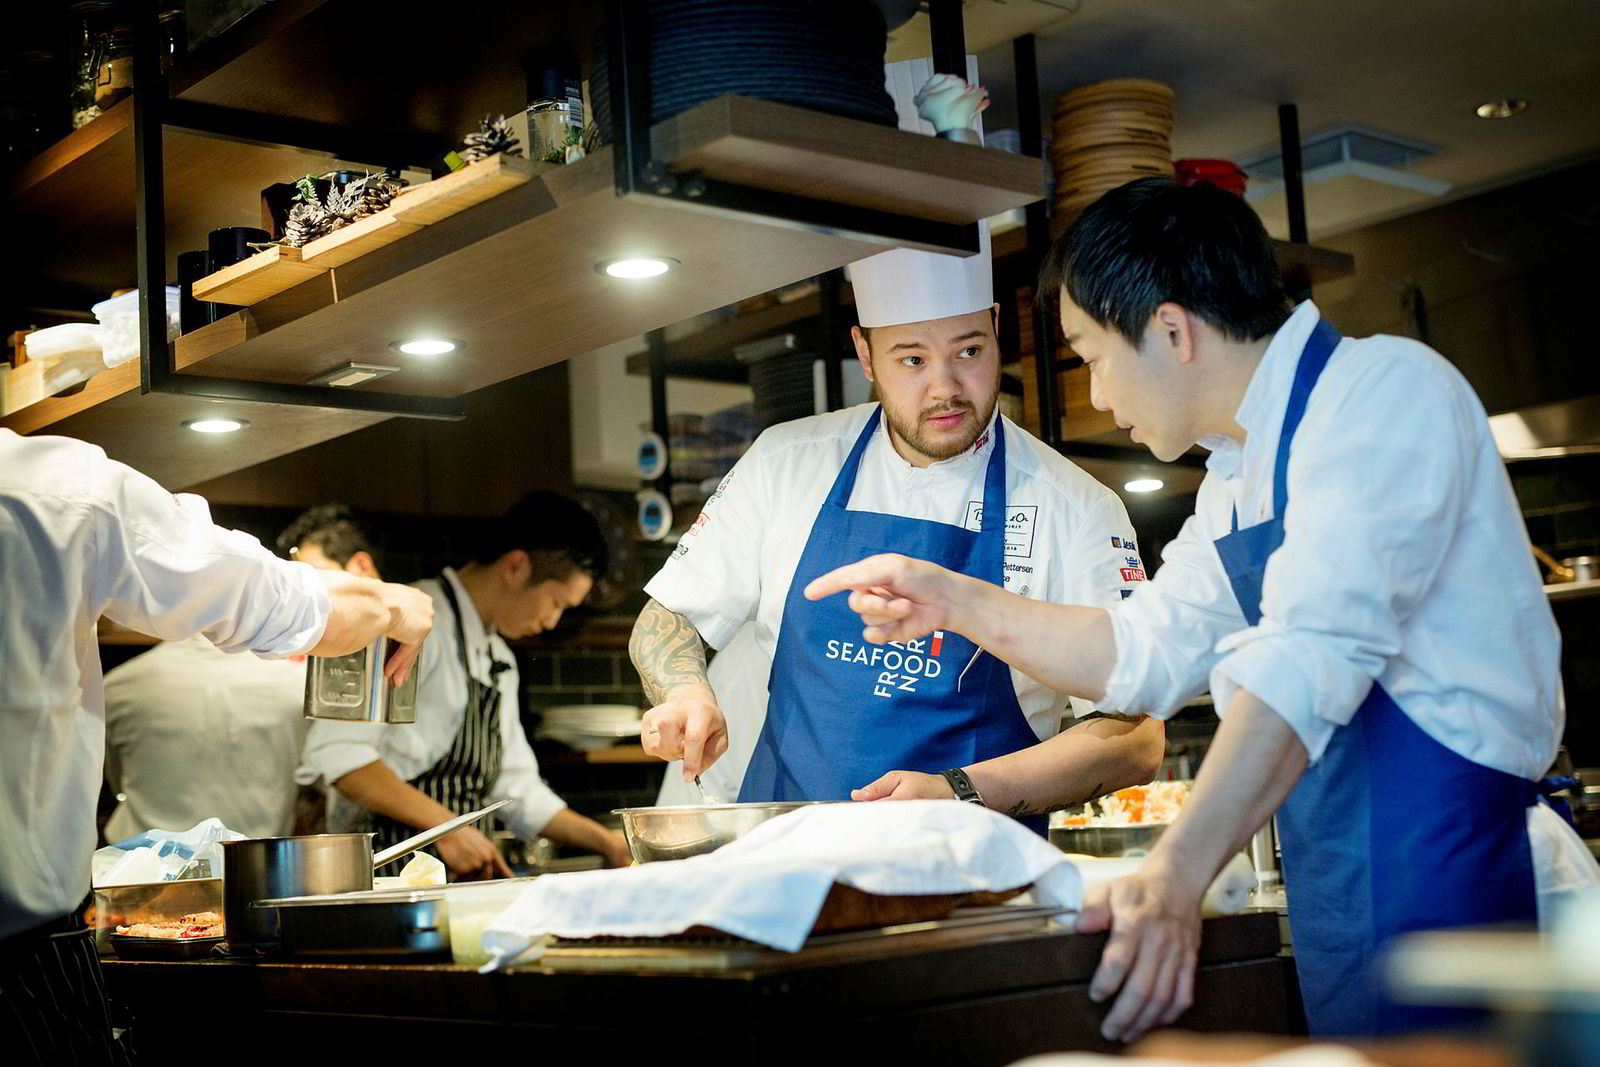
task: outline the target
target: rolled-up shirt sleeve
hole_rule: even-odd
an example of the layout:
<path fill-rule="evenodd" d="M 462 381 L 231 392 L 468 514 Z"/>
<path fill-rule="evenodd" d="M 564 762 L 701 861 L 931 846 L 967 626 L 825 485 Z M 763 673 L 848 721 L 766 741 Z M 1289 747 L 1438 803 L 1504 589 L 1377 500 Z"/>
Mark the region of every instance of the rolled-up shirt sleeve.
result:
<path fill-rule="evenodd" d="M 1216 645 L 1223 635 L 1243 625 L 1243 619 L 1214 547 L 1214 539 L 1227 529 L 1233 502 L 1224 481 L 1209 474 L 1197 494 L 1196 511 L 1162 553 L 1162 564 L 1150 581 L 1138 584 L 1130 596 L 1110 612 L 1117 656 L 1100 707 L 1126 713 L 1165 718 L 1205 690 L 1207 677 L 1217 658 Z"/>
<path fill-rule="evenodd" d="M 1248 690 L 1292 725 L 1314 763 L 1322 754 L 1335 729 L 1349 721 L 1390 660 L 1401 653 L 1403 626 L 1431 584 L 1459 519 L 1473 459 L 1473 402 L 1463 386 L 1447 381 L 1447 369 L 1424 358 L 1380 361 L 1340 381 L 1340 393 L 1315 398 L 1295 438 L 1288 470 L 1289 497 L 1283 545 L 1272 555 L 1264 573 L 1261 621 L 1220 641 L 1211 686 L 1220 714 L 1238 688 Z"/>
<path fill-rule="evenodd" d="M 196 496 L 174 496 L 148 477 L 119 464 L 110 464 L 107 472 L 109 504 L 97 522 L 94 582 L 104 614 L 124 626 L 165 639 L 181 639 L 201 632 L 225 652 L 251 650 L 272 658 L 306 653 L 320 641 L 332 608 L 325 584 L 310 566 L 277 558 L 250 535 L 214 525 L 204 501 Z"/>
<path fill-rule="evenodd" d="M 381 742 L 383 732 L 391 728 L 385 724 L 316 720 L 309 725 L 303 745 L 300 765 L 294 777 L 300 785 L 313 785 L 320 781 L 331 786 L 347 774 L 382 759 Z"/>

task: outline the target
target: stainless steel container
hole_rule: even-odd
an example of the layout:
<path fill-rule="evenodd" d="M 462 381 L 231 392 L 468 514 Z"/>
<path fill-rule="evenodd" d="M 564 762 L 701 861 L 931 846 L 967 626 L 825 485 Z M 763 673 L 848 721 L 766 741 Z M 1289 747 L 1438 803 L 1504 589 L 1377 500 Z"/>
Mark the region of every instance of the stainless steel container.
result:
<path fill-rule="evenodd" d="M 419 672 L 414 666 L 403 686 L 392 686 L 382 672 L 393 647 L 386 637 L 381 636 L 369 646 L 349 655 L 337 657 L 309 657 L 306 678 L 304 714 L 306 718 L 383 723 L 414 723 L 416 719 L 416 695 Z"/>
<path fill-rule="evenodd" d="M 372 834 L 356 834 L 333 834 L 240 840 L 222 842 L 224 916 L 230 948 L 276 949 L 280 938 L 277 910 L 256 906 L 263 899 L 351 892 L 372 889 L 373 871 Z"/>
<path fill-rule="evenodd" d="M 1589 555 L 1561 559 L 1562 566 L 1570 570 L 1573 576 L 1571 580 L 1580 582 L 1594 580 L 1600 577 L 1600 556 Z"/>
<path fill-rule="evenodd" d="M 94 888 L 95 926 L 96 947 L 103 953 L 112 951 L 110 939 L 117 926 L 145 922 L 164 922 L 201 912 L 223 912 L 223 884 L 220 877 L 99 887 Z"/>
<path fill-rule="evenodd" d="M 451 951 L 449 912 L 444 888 L 421 890 L 372 891 L 337 895 L 270 899 L 260 903 L 276 913 L 280 934 L 279 950 L 288 955 L 405 958 L 448 957 Z"/>
<path fill-rule="evenodd" d="M 707 805 L 666 806 L 619 809 L 613 812 L 621 817 L 623 832 L 635 860 L 640 863 L 680 859 L 711 852 L 737 839 L 764 822 L 817 802 L 774 802 Z"/>
<path fill-rule="evenodd" d="M 1147 854 L 1168 824 L 1143 824 L 1127 826 L 1098 826 L 1051 828 L 1049 832 L 1050 843 L 1067 853 L 1104 857 L 1138 856 Z"/>

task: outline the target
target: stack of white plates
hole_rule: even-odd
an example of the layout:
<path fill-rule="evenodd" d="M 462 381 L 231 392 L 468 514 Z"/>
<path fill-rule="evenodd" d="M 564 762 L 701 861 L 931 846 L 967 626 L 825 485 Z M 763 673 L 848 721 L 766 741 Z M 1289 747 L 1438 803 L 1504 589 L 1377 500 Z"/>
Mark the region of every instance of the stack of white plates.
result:
<path fill-rule="evenodd" d="M 630 705 L 561 705 L 543 709 L 541 724 L 536 733 L 536 739 L 557 741 L 577 750 L 585 751 L 608 747 L 621 740 L 638 737 L 642 712 L 640 708 Z"/>

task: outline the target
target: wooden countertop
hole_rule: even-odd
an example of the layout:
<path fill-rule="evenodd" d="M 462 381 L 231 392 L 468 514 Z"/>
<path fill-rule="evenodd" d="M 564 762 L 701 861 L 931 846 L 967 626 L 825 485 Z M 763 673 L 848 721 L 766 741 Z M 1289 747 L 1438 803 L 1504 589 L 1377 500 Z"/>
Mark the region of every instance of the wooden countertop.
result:
<path fill-rule="evenodd" d="M 534 966 L 485 975 L 452 965 L 212 961 L 159 963 L 106 960 L 106 972 L 113 999 L 128 1005 L 138 1019 L 160 1018 L 180 1009 L 187 1020 L 215 1020 L 219 1038 L 246 1030 L 263 1053 L 303 1053 L 310 1047 L 370 1052 L 404 1038 L 411 1053 L 474 1050 L 594 1052 L 597 1040 L 648 1049 L 646 1042 L 672 1034 L 684 1049 L 718 1048 L 718 1062 L 787 1062 L 809 1049 L 808 1059 L 850 1048 L 851 1058 L 875 1048 L 948 1060 L 956 1049 L 965 1065 L 1004 1064 L 1040 1050 L 1106 1048 L 1097 1031 L 1104 1008 L 1089 1002 L 1086 989 L 1106 939 L 1059 930 L 1002 935 L 975 944 L 885 952 L 871 958 L 810 964 L 803 952 L 772 965 L 706 973 L 568 972 Z M 1278 917 L 1269 914 L 1210 919 L 1205 924 L 1195 1006 L 1182 1022 L 1191 1030 L 1286 1032 L 1293 1012 L 1290 967 L 1279 955 Z"/>

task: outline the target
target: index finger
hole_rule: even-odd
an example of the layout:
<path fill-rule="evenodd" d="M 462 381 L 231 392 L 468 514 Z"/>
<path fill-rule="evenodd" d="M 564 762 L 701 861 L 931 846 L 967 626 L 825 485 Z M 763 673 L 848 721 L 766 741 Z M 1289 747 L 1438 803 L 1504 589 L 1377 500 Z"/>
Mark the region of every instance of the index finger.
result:
<path fill-rule="evenodd" d="M 384 675 L 395 686 L 403 685 L 409 676 L 411 670 L 420 654 L 420 643 L 400 645 L 384 665 Z"/>
<path fill-rule="evenodd" d="M 494 851 L 491 872 L 491 876 L 497 874 L 503 877 L 509 877 L 513 876 L 513 872 L 497 847 Z"/>
<path fill-rule="evenodd" d="M 683 741 L 683 766 L 686 779 L 693 779 L 705 770 L 703 759 L 709 731 L 709 714 L 702 709 L 697 709 L 690 714 L 685 725 Z"/>
<path fill-rule="evenodd" d="M 895 560 L 886 554 L 867 558 L 856 563 L 841 567 L 819 577 L 807 585 L 803 595 L 814 601 L 848 590 L 865 590 L 890 583 L 898 571 Z"/>

